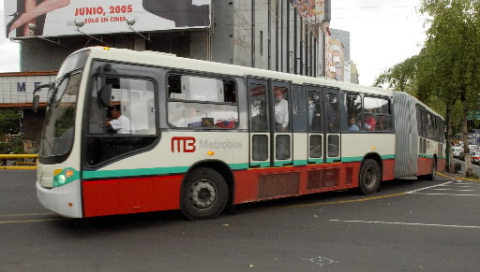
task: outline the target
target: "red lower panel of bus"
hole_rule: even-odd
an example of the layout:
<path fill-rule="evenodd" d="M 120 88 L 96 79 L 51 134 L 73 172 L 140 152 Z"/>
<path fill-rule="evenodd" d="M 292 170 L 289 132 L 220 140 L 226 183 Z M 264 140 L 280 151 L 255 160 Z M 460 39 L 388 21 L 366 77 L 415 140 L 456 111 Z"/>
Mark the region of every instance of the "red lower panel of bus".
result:
<path fill-rule="evenodd" d="M 442 159 L 441 159 L 437 161 L 437 171 L 440 172 L 444 171 L 445 169 L 446 164 L 446 160 Z"/>
<path fill-rule="evenodd" d="M 234 196 L 234 204 L 238 204 L 263 200 L 310 194 L 358 187 L 358 180 L 361 163 L 344 163 L 342 164 L 334 164 L 316 165 L 301 167 L 269 168 L 267 169 L 252 169 L 247 171 L 235 172 L 236 186 Z M 392 180 L 394 177 L 394 160 L 385 160 L 383 163 L 383 171 L 382 180 Z"/>
<path fill-rule="evenodd" d="M 99 180 L 83 182 L 82 188 L 84 216 L 88 217 L 119 214 L 137 213 L 144 212 L 179 209 L 180 189 L 183 175 L 160 177 L 126 178 L 122 179 Z"/>
<path fill-rule="evenodd" d="M 312 165 L 301 167 L 285 167 L 247 170 L 234 172 L 235 183 L 233 204 L 238 204 L 263 200 L 310 194 L 358 187 L 358 179 L 360 168 L 360 163 L 344 163 L 340 164 Z M 183 175 L 174 176 L 147 177 L 86 181 L 82 183 L 82 189 L 84 217 L 88 217 L 158 211 L 180 209 L 180 192 Z M 394 160 L 385 160 L 383 164 L 383 173 L 382 180 L 393 180 L 394 168 Z"/>
<path fill-rule="evenodd" d="M 418 158 L 417 161 L 417 176 L 430 174 L 431 170 L 432 164 L 435 160 L 431 158 Z M 438 161 L 437 159 L 436 171 L 440 171 L 439 172 L 443 171 L 445 167 L 445 163 L 446 163 L 444 159 L 439 159 Z"/>

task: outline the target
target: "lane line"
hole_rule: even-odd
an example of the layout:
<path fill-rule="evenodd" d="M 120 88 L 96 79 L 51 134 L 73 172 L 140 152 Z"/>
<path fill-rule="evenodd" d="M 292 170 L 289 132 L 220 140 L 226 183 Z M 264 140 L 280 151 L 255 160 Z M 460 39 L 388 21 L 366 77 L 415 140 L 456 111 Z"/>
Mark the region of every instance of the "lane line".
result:
<path fill-rule="evenodd" d="M 394 197 L 403 196 L 407 194 L 405 193 L 396 193 L 398 194 L 393 194 L 381 196 L 373 197 L 359 199 L 340 201 L 328 202 L 322 203 L 302 204 L 296 205 L 284 206 L 281 208 L 288 208 L 307 207 L 311 207 L 325 205 L 341 204 L 346 203 L 362 202 L 365 201 L 380 199 Z"/>
<path fill-rule="evenodd" d="M 36 223 L 41 222 L 56 221 L 67 220 L 70 218 L 58 218 L 54 219 L 44 219 L 26 220 L 14 220 L 0 221 L 0 225 L 5 224 L 11 224 L 28 223 Z"/>
<path fill-rule="evenodd" d="M 0 218 L 5 217 L 16 217 L 31 216 L 35 216 L 50 215 L 54 215 L 56 214 L 52 212 L 50 213 L 37 213 L 21 214 L 10 214 L 0 215 Z"/>
<path fill-rule="evenodd" d="M 415 223 L 399 222 L 377 221 L 352 220 L 351 220 L 330 219 L 331 222 L 350 223 L 372 224 L 394 225 L 418 226 L 427 227 L 440 227 L 453 228 L 474 229 L 480 229 L 480 226 L 473 226 L 451 225 L 435 224 L 419 223 Z"/>

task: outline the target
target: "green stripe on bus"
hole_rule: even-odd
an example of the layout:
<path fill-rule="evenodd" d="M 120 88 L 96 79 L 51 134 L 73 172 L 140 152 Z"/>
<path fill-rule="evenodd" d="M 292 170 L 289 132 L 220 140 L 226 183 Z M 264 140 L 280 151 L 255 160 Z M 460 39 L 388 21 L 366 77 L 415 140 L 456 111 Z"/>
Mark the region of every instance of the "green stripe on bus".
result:
<path fill-rule="evenodd" d="M 190 166 L 178 166 L 176 167 L 146 168 L 142 168 L 118 170 L 83 171 L 83 178 L 88 179 L 108 178 L 117 177 L 127 177 L 144 176 L 155 175 L 178 174 L 182 174 L 187 172 Z M 256 162 L 251 164 L 245 163 L 229 164 L 229 167 L 233 170 L 242 170 L 254 167 L 270 167 L 270 162 Z M 294 166 L 304 166 L 312 162 L 318 164 L 324 163 L 323 159 L 311 159 L 309 160 L 297 160 L 293 162 Z M 363 160 L 363 157 L 343 157 L 340 162 L 359 162 Z M 274 163 L 274 166 L 279 167 L 291 163 L 291 162 L 278 161 Z M 339 163 L 338 158 L 329 158 L 325 161 L 328 163 Z M 382 155 L 381 159 L 390 159 L 395 158 L 395 155 Z"/>
<path fill-rule="evenodd" d="M 177 174 L 181 174 L 187 172 L 190 166 L 180 166 L 178 167 L 151 168 L 124 169 L 126 170 L 110 170 L 88 171 L 84 171 L 82 176 L 86 179 L 100 178 L 123 177 L 145 176 L 152 175 Z M 237 164 L 230 164 L 231 169 L 234 170 L 247 169 L 249 164 L 243 163 L 239 163 Z"/>
<path fill-rule="evenodd" d="M 364 157 L 363 156 L 361 157 L 344 157 L 342 158 L 342 162 L 360 162 L 362 161 Z M 390 154 L 386 155 L 382 155 L 380 156 L 382 160 L 393 159 L 395 159 L 395 155 L 393 154 Z"/>
<path fill-rule="evenodd" d="M 358 162 L 362 161 L 363 157 L 344 157 L 343 159 L 342 157 L 342 162 Z"/>

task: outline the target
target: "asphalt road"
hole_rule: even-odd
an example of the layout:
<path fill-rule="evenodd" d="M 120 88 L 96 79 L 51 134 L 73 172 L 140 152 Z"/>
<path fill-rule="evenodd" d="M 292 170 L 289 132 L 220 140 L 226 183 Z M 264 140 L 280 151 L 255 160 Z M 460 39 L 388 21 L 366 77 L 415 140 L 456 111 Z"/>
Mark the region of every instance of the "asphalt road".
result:
<path fill-rule="evenodd" d="M 0 176 L 0 271 L 368 271 L 479 271 L 480 233 L 480 182 L 456 182 L 440 177 L 435 181 L 400 180 L 384 183 L 381 192 L 365 197 L 353 191 L 331 193 L 237 206 L 236 215 L 224 214 L 217 219 L 201 221 L 186 221 L 178 211 L 84 219 L 67 219 L 51 213 L 43 208 L 37 201 L 34 187 L 35 171 L 2 170 Z"/>

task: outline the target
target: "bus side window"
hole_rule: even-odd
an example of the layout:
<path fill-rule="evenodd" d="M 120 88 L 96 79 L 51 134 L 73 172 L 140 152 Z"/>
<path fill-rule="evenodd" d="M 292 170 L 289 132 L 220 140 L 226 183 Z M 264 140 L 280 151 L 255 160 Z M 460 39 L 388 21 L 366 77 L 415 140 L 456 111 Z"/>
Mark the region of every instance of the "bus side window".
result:
<path fill-rule="evenodd" d="M 362 102 L 361 96 L 357 94 L 347 94 L 346 97 L 347 123 L 348 131 L 359 131 L 362 126 L 361 120 Z"/>
<path fill-rule="evenodd" d="M 111 95 L 110 108 L 105 107 L 100 103 L 96 103 L 98 90 L 95 84 L 93 84 L 90 107 L 88 132 L 86 135 L 86 159 L 88 164 L 94 166 L 122 155 L 140 150 L 154 143 L 156 139 L 156 118 L 154 98 L 154 82 L 150 79 L 133 78 L 120 76 L 114 77 L 107 77 L 107 82 L 112 83 L 112 91 Z M 105 137 L 100 134 L 110 133 L 112 137 Z M 97 128 L 101 123 L 102 129 Z M 106 128 L 111 128 L 109 132 Z"/>
<path fill-rule="evenodd" d="M 181 88 L 181 83 L 180 76 L 178 75 L 170 75 L 168 78 L 168 97 L 174 99 L 180 99 L 184 98 Z"/>
<path fill-rule="evenodd" d="M 224 102 L 236 103 L 236 92 L 235 83 L 232 81 L 224 81 Z"/>
<path fill-rule="evenodd" d="M 323 130 L 322 119 L 323 117 L 321 103 L 321 97 L 319 92 L 315 91 L 309 91 L 308 94 L 308 116 L 309 114 L 308 120 L 309 128 L 310 128 L 312 132 L 319 132 Z"/>
<path fill-rule="evenodd" d="M 204 128 L 217 129 L 235 129 L 238 125 L 238 107 L 236 104 L 236 85 L 234 80 L 228 80 L 211 77 L 202 77 L 187 75 L 169 75 L 168 80 L 168 115 L 167 117 L 170 127 L 175 128 L 206 129 Z"/>

